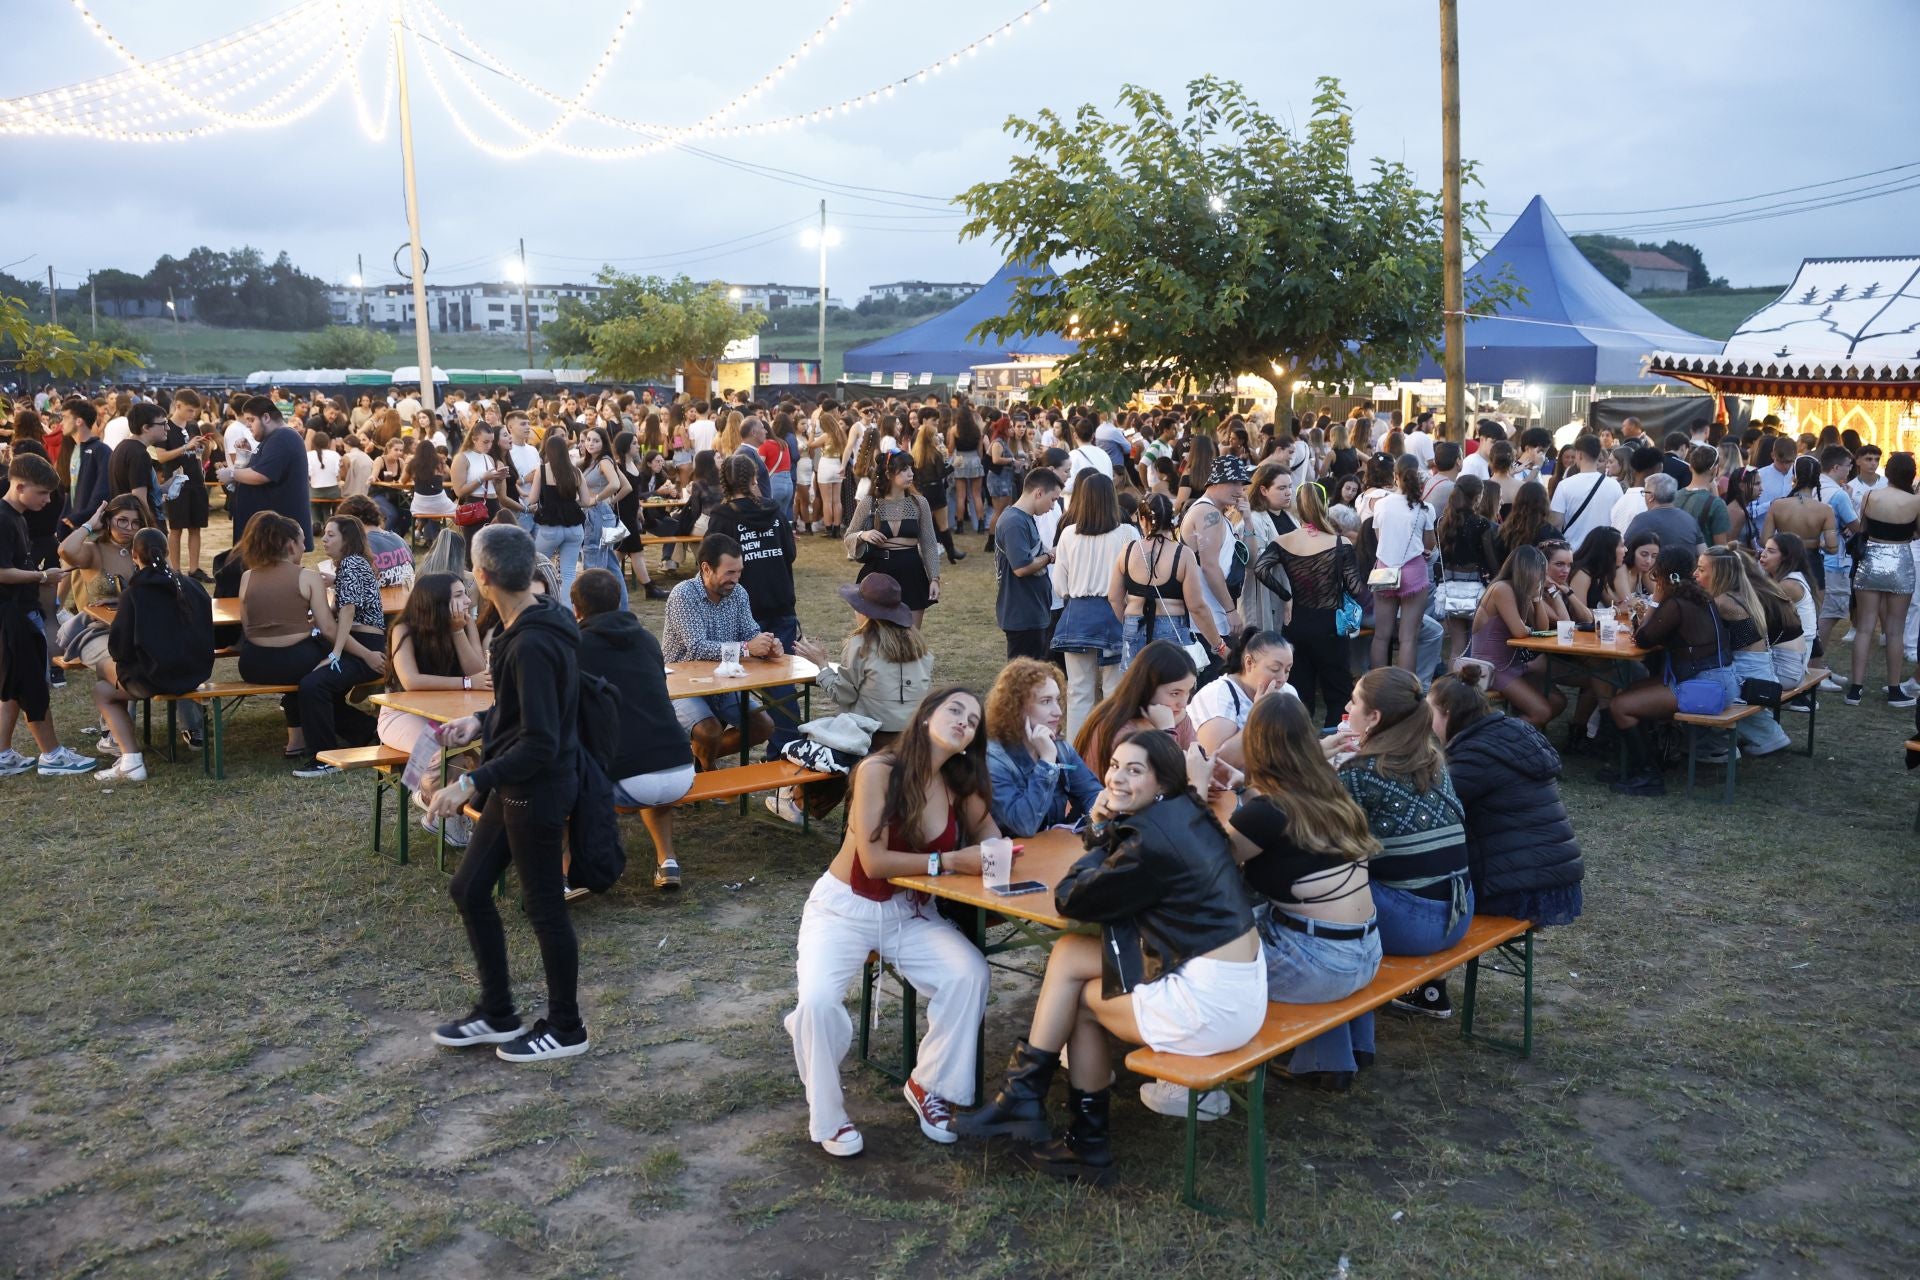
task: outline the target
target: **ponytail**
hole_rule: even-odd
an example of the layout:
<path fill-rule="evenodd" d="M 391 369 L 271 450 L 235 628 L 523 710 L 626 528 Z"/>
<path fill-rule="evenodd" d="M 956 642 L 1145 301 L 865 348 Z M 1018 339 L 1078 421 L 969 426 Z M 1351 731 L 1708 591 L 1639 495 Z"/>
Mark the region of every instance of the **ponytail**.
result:
<path fill-rule="evenodd" d="M 158 529 L 146 528 L 136 533 L 131 549 L 131 554 L 137 566 L 143 569 L 155 569 L 165 574 L 176 596 L 180 595 L 182 591 L 179 575 L 173 570 L 168 560 L 167 536 Z"/>

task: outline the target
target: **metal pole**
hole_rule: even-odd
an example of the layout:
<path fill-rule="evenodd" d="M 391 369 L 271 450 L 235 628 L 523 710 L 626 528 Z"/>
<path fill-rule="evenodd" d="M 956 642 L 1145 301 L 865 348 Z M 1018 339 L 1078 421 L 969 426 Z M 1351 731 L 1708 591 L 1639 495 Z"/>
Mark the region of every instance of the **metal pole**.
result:
<path fill-rule="evenodd" d="M 90 315 L 90 337 L 97 338 L 97 298 L 95 290 L 94 272 L 90 270 L 88 276 L 88 280 Z"/>
<path fill-rule="evenodd" d="M 363 258 L 361 254 L 356 254 L 356 278 L 359 282 L 357 286 L 357 321 L 362 328 L 370 327 L 369 317 L 365 302 L 364 275 Z"/>
<path fill-rule="evenodd" d="M 533 341 L 531 330 L 531 321 L 526 256 L 524 246 L 524 238 L 519 239 L 520 281 L 522 300 L 523 329 L 525 338 L 527 366 L 529 370 L 534 369 Z"/>
<path fill-rule="evenodd" d="M 51 312 L 51 323 L 55 325 L 59 324 L 57 297 L 57 290 L 54 270 L 50 265 L 47 270 L 48 287 Z"/>
<path fill-rule="evenodd" d="M 1466 440 L 1463 261 L 1462 232 L 1458 17 L 1457 0 L 1439 0 L 1440 26 L 1443 147 L 1443 275 L 1445 408 L 1449 437 L 1460 442 Z"/>
<path fill-rule="evenodd" d="M 820 369 L 817 376 L 823 380 L 825 372 L 827 287 L 827 240 L 826 203 L 823 198 L 820 203 L 818 331 L 818 354 Z"/>
<path fill-rule="evenodd" d="M 168 286 L 168 309 L 176 322 L 176 333 L 180 331 L 181 321 L 179 311 L 172 286 Z"/>
<path fill-rule="evenodd" d="M 397 71 L 398 110 L 406 211 L 410 236 L 410 254 L 417 358 L 420 378 L 420 400 L 423 407 L 431 411 L 435 406 L 430 337 L 424 276 L 425 264 L 421 243 L 402 14 L 397 5 L 391 19 Z"/>

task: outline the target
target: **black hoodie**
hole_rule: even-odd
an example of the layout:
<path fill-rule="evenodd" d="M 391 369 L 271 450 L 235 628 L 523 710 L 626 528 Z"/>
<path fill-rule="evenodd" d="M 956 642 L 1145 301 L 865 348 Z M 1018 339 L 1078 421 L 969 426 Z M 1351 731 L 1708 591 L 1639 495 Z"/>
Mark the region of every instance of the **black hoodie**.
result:
<path fill-rule="evenodd" d="M 773 502 L 744 497 L 726 502 L 712 511 L 707 532 L 728 534 L 741 544 L 743 562 L 741 584 L 747 591 L 754 618 L 762 628 L 773 632 L 775 621 L 796 615 L 793 567 L 797 552 L 792 527 Z"/>
<path fill-rule="evenodd" d="M 123 594 L 109 633 L 109 652 L 116 665 L 121 686 L 142 696 L 186 694 L 212 676 L 214 639 L 210 599 L 199 582 L 155 567 L 137 569 Z"/>
<path fill-rule="evenodd" d="M 1583 877 L 1582 854 L 1557 785 L 1563 764 L 1545 736 L 1525 720 L 1496 713 L 1474 721 L 1449 740 L 1445 748 L 1448 773 L 1464 810 L 1469 864 L 1478 908 L 1489 911 L 1488 902 L 1508 895 L 1551 891 L 1578 885 Z"/>
<path fill-rule="evenodd" d="M 613 781 L 693 764 L 687 732 L 678 722 L 667 693 L 664 660 L 659 642 L 631 612 L 617 611 L 592 616 L 580 622 L 579 670 L 610 682 L 618 691 L 621 703 L 620 738 L 612 776 Z"/>
<path fill-rule="evenodd" d="M 570 613 L 543 597 L 526 609 L 492 645 L 490 663 L 495 702 L 483 719 L 484 745 L 482 763 L 471 775 L 476 790 L 499 790 L 507 799 L 536 802 L 540 816 L 562 822 L 571 809 L 578 784 L 577 664 L 580 633 Z"/>

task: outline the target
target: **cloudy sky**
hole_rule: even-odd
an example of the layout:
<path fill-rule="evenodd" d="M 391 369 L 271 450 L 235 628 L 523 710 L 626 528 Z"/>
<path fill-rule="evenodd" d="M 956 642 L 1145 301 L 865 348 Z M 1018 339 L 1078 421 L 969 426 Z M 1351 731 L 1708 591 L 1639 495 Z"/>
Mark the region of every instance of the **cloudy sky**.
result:
<path fill-rule="evenodd" d="M 599 161 L 551 154 L 504 161 L 465 140 L 416 61 L 412 84 L 424 231 L 439 282 L 499 276 L 501 258 L 524 236 L 536 280 L 586 279 L 600 262 L 742 281 L 810 282 L 817 266 L 798 236 L 830 180 L 829 216 L 844 236 L 830 263 L 833 292 L 848 296 L 893 279 L 984 280 L 998 264 L 990 244 L 956 240 L 957 220 L 929 201 L 1001 173 L 1012 149 L 1001 128 L 1008 115 L 1112 103 L 1127 81 L 1171 93 L 1204 72 L 1241 80 L 1280 119 L 1305 119 L 1317 74 L 1342 78 L 1356 107 L 1357 155 L 1403 158 L 1429 183 L 1439 177 L 1437 20 L 1434 0 L 1179 0 L 1054 0 L 1049 11 L 992 48 L 869 109 L 797 132 L 699 143 L 701 151 Z M 1719 204 L 1679 213 L 1640 214 L 1813 184 L 1919 161 L 1920 82 L 1908 63 L 1920 40 L 1917 0 L 1845 0 L 1817 9 L 1784 0 L 1613 0 L 1602 6 L 1465 0 L 1461 25 L 1464 152 L 1479 164 L 1490 209 L 1509 216 L 1540 192 L 1574 232 L 1725 214 L 1752 206 Z M 344 90 L 297 124 L 167 145 L 0 138 L 0 266 L 24 277 L 59 269 L 65 285 L 102 266 L 144 271 L 158 255 L 202 244 L 288 250 L 307 271 L 343 281 L 363 253 L 370 282 L 394 277 L 389 259 L 405 237 L 396 134 L 369 141 Z M 592 103 L 612 115 L 672 124 L 701 118 L 772 68 L 836 9 L 839 0 L 652 1 L 640 8 Z M 957 50 L 1020 13 L 1031 0 L 857 0 L 826 42 L 740 115 L 742 120 L 811 109 L 883 84 Z M 1636 238 L 1692 240 L 1733 284 L 1782 283 L 1803 256 L 1920 252 L 1920 189 L 1829 208 L 1695 230 L 1635 232 Z M 574 94 L 605 47 L 627 0 L 441 0 L 495 57 L 558 94 Z M 61 87 L 120 67 L 67 0 L 2 0 L 9 38 L 0 43 L 0 83 L 10 95 Z M 91 0 L 92 13 L 136 54 L 159 57 L 270 17 L 286 6 L 222 0 Z M 466 62 L 467 72 L 517 118 L 544 129 L 555 112 L 491 70 Z M 516 139 L 443 70 L 440 76 L 475 131 L 504 145 Z M 1763 201 L 1813 198 L 1920 175 L 1917 167 Z M 598 126 L 571 126 L 559 136 L 588 146 L 632 140 Z M 377 93 L 382 35 L 377 29 L 363 67 Z M 337 46 L 315 41 L 312 58 L 337 57 Z"/>

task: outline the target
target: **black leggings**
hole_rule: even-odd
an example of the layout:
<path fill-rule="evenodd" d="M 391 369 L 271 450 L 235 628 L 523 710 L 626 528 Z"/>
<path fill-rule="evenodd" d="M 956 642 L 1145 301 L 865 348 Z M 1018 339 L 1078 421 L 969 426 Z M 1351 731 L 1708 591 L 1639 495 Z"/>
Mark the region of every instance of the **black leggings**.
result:
<path fill-rule="evenodd" d="M 242 640 L 237 668 L 241 678 L 251 683 L 271 685 L 298 685 L 330 653 L 330 647 L 317 637 L 310 636 L 295 644 L 283 647 L 269 647 Z M 288 727 L 298 729 L 302 724 L 299 696 L 295 693 L 282 696 L 281 705 Z"/>
<path fill-rule="evenodd" d="M 1350 697 L 1354 681 L 1349 667 L 1350 641 L 1334 633 L 1334 609 L 1304 607 L 1296 604 L 1285 627 L 1285 635 L 1295 648 L 1291 682 L 1311 716 L 1316 690 L 1325 704 L 1323 726 L 1337 725 Z"/>
<path fill-rule="evenodd" d="M 515 1015 L 504 930 L 493 895 L 493 885 L 511 862 L 521 881 L 523 908 L 539 943 L 548 989 L 547 1019 L 555 1031 L 568 1032 L 582 1025 L 577 1001 L 578 943 L 562 893 L 562 858 L 566 813 L 544 814 L 561 807 L 549 801 L 508 800 L 497 792 L 489 795 L 449 889 L 463 919 L 481 983 L 480 1012 L 490 1019 L 503 1020 Z"/>
<path fill-rule="evenodd" d="M 299 682 L 300 713 L 308 751 L 314 754 L 335 749 L 343 745 L 355 747 L 370 745 L 376 738 L 377 724 L 375 717 L 348 704 L 347 696 L 356 686 L 376 680 L 378 676 L 367 663 L 350 652 L 341 654 L 337 667 L 323 665 L 307 672 Z M 382 644 L 378 638 L 362 633 L 356 637 L 360 643 L 371 648 Z"/>

